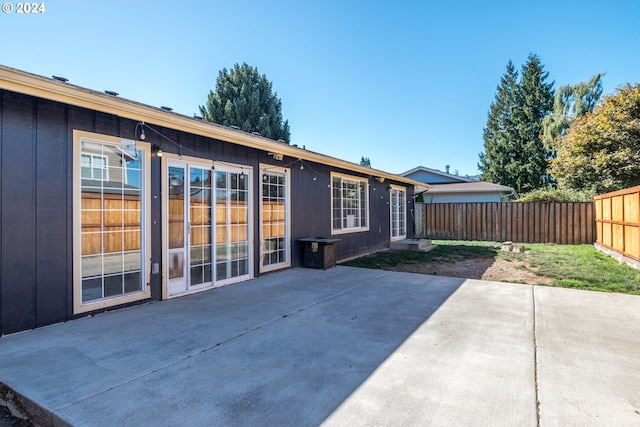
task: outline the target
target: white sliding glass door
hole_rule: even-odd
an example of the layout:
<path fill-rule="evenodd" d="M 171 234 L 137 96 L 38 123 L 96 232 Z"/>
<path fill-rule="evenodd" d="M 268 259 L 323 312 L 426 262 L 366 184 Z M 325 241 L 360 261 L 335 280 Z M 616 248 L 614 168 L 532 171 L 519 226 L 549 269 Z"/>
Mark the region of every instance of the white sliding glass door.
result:
<path fill-rule="evenodd" d="M 251 234 L 250 187 L 251 178 L 250 171 L 241 167 L 224 166 L 216 166 L 215 177 L 215 279 L 218 286 L 251 278 Z"/>
<path fill-rule="evenodd" d="M 251 168 L 227 165 L 215 166 L 205 160 L 168 155 L 163 175 L 165 249 L 164 270 L 165 298 L 171 298 L 252 278 L 251 224 L 252 220 L 250 204 Z"/>
<path fill-rule="evenodd" d="M 209 287 L 213 284 L 211 251 L 212 243 L 212 180 L 213 172 L 210 167 L 174 161 L 169 163 L 167 177 L 167 190 L 168 252 L 167 260 L 168 280 L 168 296 L 191 292 L 205 287 Z"/>

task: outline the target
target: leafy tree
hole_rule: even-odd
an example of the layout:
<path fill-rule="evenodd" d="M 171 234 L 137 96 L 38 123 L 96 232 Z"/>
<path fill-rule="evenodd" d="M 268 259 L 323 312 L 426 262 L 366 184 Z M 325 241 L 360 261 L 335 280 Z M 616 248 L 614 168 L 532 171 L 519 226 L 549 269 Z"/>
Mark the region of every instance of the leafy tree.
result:
<path fill-rule="evenodd" d="M 507 70 L 501 79 L 494 102 L 491 104 L 486 127 L 483 135 L 485 151 L 480 154 L 479 169 L 483 180 L 513 187 L 519 194 L 548 185 L 550 180 L 547 172 L 547 153 L 540 137 L 543 119 L 551 110 L 554 93 L 552 83 L 545 82 L 548 77 L 539 58 L 531 53 L 521 71 L 520 80 L 511 60 L 507 65 Z"/>
<path fill-rule="evenodd" d="M 362 166 L 368 167 L 371 168 L 371 162 L 369 157 L 366 157 L 362 156 L 359 164 Z"/>
<path fill-rule="evenodd" d="M 205 120 L 227 126 L 236 126 L 247 132 L 257 132 L 265 137 L 276 140 L 281 139 L 290 144 L 290 130 L 288 121 L 283 121 L 281 100 L 272 91 L 272 84 L 264 74 L 260 75 L 257 68 L 244 63 L 240 65 L 236 64 L 230 72 L 225 68 L 219 72 L 216 82 L 215 92 L 210 90 L 206 105 L 199 107 L 202 116 Z"/>
<path fill-rule="evenodd" d="M 551 152 L 551 158 L 555 158 L 557 151 L 558 138 L 564 136 L 572 121 L 576 118 L 593 111 L 602 94 L 602 74 L 595 74 L 588 82 L 582 82 L 576 85 L 564 85 L 559 88 L 555 96 L 553 106 L 553 112 L 545 117 L 542 122 L 543 132 L 542 140 L 546 148 Z"/>
<path fill-rule="evenodd" d="M 592 191 L 598 193 L 613 191 L 633 186 L 640 185 L 640 84 L 629 84 L 616 90 L 615 94 L 605 97 L 592 113 L 588 113 L 574 120 L 566 133 L 560 140 L 557 157 L 551 164 L 550 170 L 561 186 L 571 189 Z"/>

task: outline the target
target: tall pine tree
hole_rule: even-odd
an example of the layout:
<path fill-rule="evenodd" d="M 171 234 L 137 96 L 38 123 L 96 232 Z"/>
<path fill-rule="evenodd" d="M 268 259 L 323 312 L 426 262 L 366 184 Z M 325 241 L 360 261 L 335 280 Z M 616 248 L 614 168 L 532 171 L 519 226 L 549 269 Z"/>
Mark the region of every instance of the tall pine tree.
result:
<path fill-rule="evenodd" d="M 235 64 L 231 71 L 224 69 L 220 72 L 216 81 L 216 90 L 209 93 L 206 105 L 199 107 L 202 115 L 205 120 L 227 126 L 236 126 L 247 132 L 258 132 L 264 137 L 276 140 L 281 139 L 288 143 L 290 142 L 290 131 L 288 121 L 283 121 L 281 100 L 272 91 L 272 84 L 263 73 L 261 76 L 257 69 L 244 63 L 241 65 Z"/>
<path fill-rule="evenodd" d="M 549 157 L 540 137 L 543 119 L 552 109 L 554 93 L 553 82 L 545 83 L 548 77 L 537 55 L 531 54 L 522 68 L 519 81 L 513 63 L 509 61 L 507 71 L 501 80 L 495 99 L 490 108 L 486 127 L 483 134 L 485 152 L 480 154 L 479 166 L 483 180 L 513 187 L 519 193 L 527 192 L 548 185 L 550 180 L 546 171 Z"/>
<path fill-rule="evenodd" d="M 522 166 L 520 175 L 516 181 L 521 192 L 526 192 L 550 185 L 550 178 L 547 172 L 549 154 L 542 141 L 542 123 L 545 116 L 552 112 L 554 95 L 553 82 L 547 84 L 548 72 L 545 72 L 538 56 L 531 53 L 522 69 L 519 87 L 521 107 L 516 110 L 520 113 L 517 117 L 516 124 L 520 138 L 520 143 L 523 148 Z"/>
<path fill-rule="evenodd" d="M 506 185 L 511 182 L 509 171 L 510 160 L 515 154 L 515 146 L 516 132 L 513 120 L 513 113 L 517 104 L 517 72 L 512 62 L 508 61 L 506 73 L 502 76 L 494 101 L 491 105 L 483 135 L 485 151 L 480 154 L 480 162 L 478 166 L 481 172 L 481 180 Z"/>

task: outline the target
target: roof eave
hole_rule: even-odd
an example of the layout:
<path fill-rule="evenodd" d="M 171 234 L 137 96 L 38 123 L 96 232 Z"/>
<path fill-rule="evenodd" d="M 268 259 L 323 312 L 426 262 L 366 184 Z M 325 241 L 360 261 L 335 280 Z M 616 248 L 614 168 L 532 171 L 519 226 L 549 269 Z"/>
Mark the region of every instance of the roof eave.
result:
<path fill-rule="evenodd" d="M 15 92 L 102 112 L 133 120 L 186 132 L 210 138 L 217 139 L 251 148 L 257 149 L 349 170 L 363 174 L 397 181 L 412 185 L 417 188 L 428 188 L 424 183 L 398 175 L 343 160 L 261 137 L 215 124 L 110 95 L 0 65 L 0 88 Z"/>

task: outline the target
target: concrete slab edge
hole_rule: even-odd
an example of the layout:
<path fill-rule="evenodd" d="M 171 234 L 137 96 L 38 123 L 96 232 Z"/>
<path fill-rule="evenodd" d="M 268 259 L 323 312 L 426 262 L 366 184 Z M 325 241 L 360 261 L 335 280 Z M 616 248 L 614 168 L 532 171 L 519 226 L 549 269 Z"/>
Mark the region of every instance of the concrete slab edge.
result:
<path fill-rule="evenodd" d="M 0 405 L 7 407 L 14 416 L 28 420 L 36 427 L 44 426 L 63 427 L 73 427 L 71 423 L 62 418 L 58 415 L 28 398 L 2 382 L 0 382 Z"/>
<path fill-rule="evenodd" d="M 595 242 L 594 246 L 597 250 L 617 260 L 618 262 L 626 264 L 635 269 L 640 270 L 640 262 L 625 256 L 613 250 L 607 248 L 596 243 Z"/>

